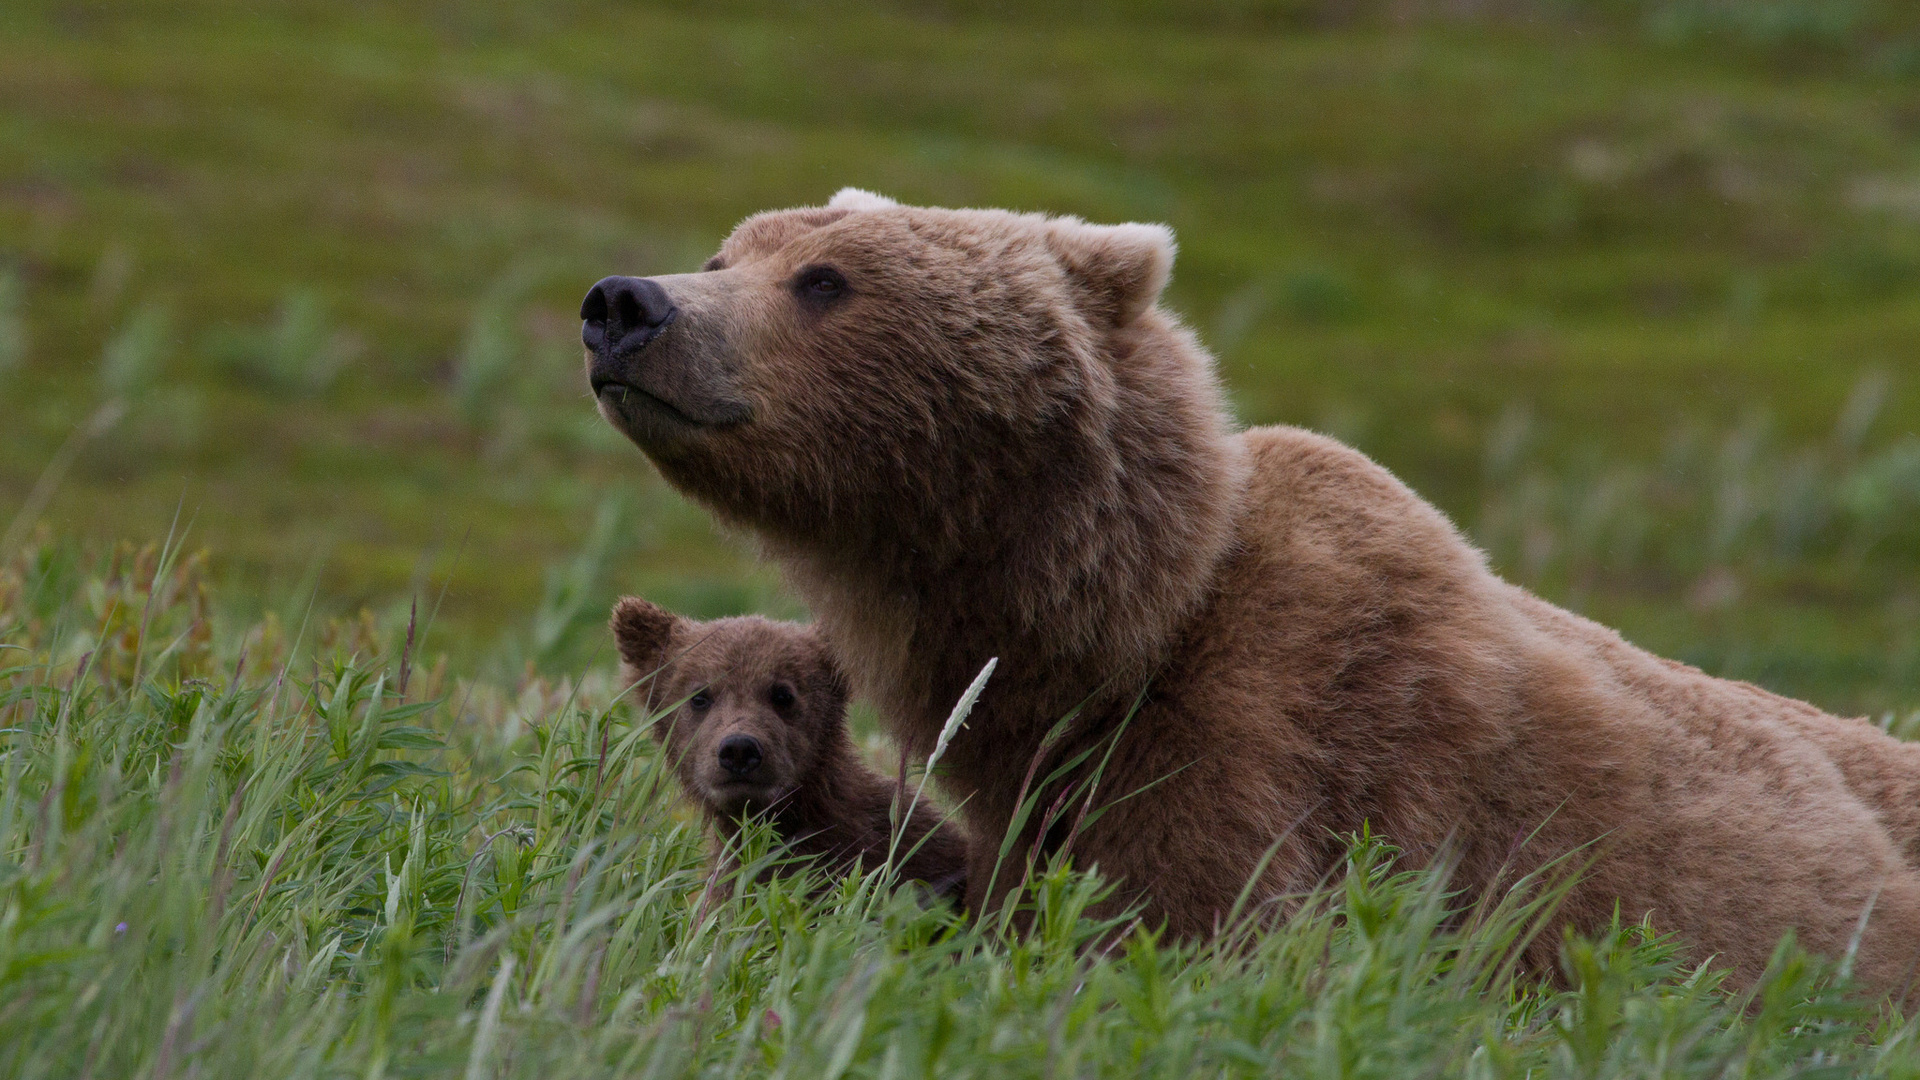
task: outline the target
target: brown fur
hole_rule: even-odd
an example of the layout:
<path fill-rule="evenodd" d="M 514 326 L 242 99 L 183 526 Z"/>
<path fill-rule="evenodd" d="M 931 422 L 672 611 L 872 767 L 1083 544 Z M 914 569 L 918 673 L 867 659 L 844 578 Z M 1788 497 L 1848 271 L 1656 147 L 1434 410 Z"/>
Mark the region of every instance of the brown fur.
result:
<path fill-rule="evenodd" d="M 791 859 L 776 869 L 810 864 L 830 872 L 877 868 L 894 853 L 904 879 L 926 882 L 938 894 L 964 893 L 965 842 L 927 800 L 915 806 L 895 847 L 892 817 L 897 785 L 867 767 L 852 744 L 846 728 L 846 684 L 822 638 L 808 626 L 749 617 L 700 622 L 677 617 L 642 599 L 628 596 L 615 605 L 611 622 L 627 683 L 634 684 L 648 710 L 669 709 L 652 730 L 665 747 L 683 788 L 716 827 L 725 857 L 750 815 L 766 816 Z M 755 739 L 764 757 L 760 768 L 743 779 L 728 772 L 718 761 L 717 749 L 725 738 L 744 735 Z"/>
<path fill-rule="evenodd" d="M 843 666 L 913 753 L 925 754 L 958 694 L 991 656 L 1001 665 L 945 761 L 974 837 L 1002 837 L 1045 731 L 1078 704 L 1081 719 L 1052 761 L 1111 734 L 1143 686 L 1149 694 L 1116 748 L 1102 785 L 1108 798 L 1161 782 L 1102 816 L 1074 846 L 1178 936 L 1210 933 L 1277 840 L 1255 898 L 1268 901 L 1317 882 L 1338 862 L 1344 834 L 1368 824 L 1420 863 L 1447 856 L 1470 893 L 1573 852 L 1598 860 L 1569 896 L 1565 915 L 1579 926 L 1646 914 L 1750 980 L 1788 930 L 1816 951 L 1840 954 L 1871 901 L 1855 971 L 1876 988 L 1905 986 L 1920 954 L 1920 751 L 1862 724 L 1660 659 L 1497 578 L 1445 517 L 1360 453 L 1305 431 L 1274 427 L 1233 434 L 1206 351 L 1156 301 L 1172 264 L 1171 236 L 1150 226 L 1101 227 L 1035 215 L 906 207 L 846 192 L 827 207 L 765 213 L 740 225 L 704 274 L 657 278 L 680 311 L 647 347 L 594 359 L 602 412 L 639 444 L 670 482 L 760 540 L 819 618 Z M 983 905 L 996 843 L 974 844 L 969 900 Z M 805 290 L 822 265 L 844 276 L 845 289 L 823 301 Z"/>

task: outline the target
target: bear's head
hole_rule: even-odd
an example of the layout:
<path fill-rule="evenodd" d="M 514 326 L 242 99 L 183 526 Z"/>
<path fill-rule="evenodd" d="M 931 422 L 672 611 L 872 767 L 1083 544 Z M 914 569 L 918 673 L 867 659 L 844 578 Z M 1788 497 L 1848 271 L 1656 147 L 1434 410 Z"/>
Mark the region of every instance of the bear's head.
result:
<path fill-rule="evenodd" d="M 648 278 L 610 277 L 595 285 L 581 306 L 590 382 L 602 414 L 641 447 L 669 480 L 731 522 L 777 537 L 811 540 L 831 530 L 838 538 L 892 544 L 906 531 L 923 553 L 948 555 L 972 543 L 1014 490 L 1029 498 L 1039 474 L 1096 484 L 1113 453 L 1112 414 L 1125 409 L 1165 410 L 1170 403 L 1132 400 L 1115 366 L 1129 363 L 1139 340 L 1184 332 L 1154 306 L 1170 275 L 1175 246 L 1168 228 L 1147 224 L 1094 225 L 1066 216 L 912 207 L 848 188 L 825 206 L 761 213 L 741 223 L 701 272 Z M 1199 377 L 1214 408 L 1210 369 Z"/>
<path fill-rule="evenodd" d="M 748 616 L 704 622 L 679 617 L 637 597 L 625 597 L 615 606 L 611 621 L 626 682 L 654 708 L 667 710 L 652 730 L 665 747 L 685 791 L 712 813 L 733 818 L 776 806 L 840 752 L 845 741 L 846 682 L 821 636 L 812 627 Z"/>
<path fill-rule="evenodd" d="M 1045 689 L 1022 708 L 1055 716 L 1100 687 L 1138 684 L 1200 603 L 1231 543 L 1249 468 L 1206 350 L 1158 301 L 1172 268 L 1174 238 L 1158 224 L 1093 225 L 1071 217 L 906 206 L 849 188 L 824 206 L 767 212 L 741 222 L 701 273 L 603 279 L 581 307 L 589 376 L 601 414 L 635 441 L 672 485 L 757 539 L 830 634 L 841 666 L 918 753 L 988 658 L 1001 659 L 980 715 L 1018 684 Z"/>

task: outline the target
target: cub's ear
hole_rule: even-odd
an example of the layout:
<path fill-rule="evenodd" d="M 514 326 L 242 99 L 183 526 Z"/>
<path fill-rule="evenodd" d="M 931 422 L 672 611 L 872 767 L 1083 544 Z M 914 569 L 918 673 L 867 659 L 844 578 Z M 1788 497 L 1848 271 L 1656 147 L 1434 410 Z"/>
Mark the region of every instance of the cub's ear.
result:
<path fill-rule="evenodd" d="M 630 596 L 619 600 L 613 608 L 610 624 L 620 656 L 633 670 L 637 677 L 645 677 L 657 671 L 667 660 L 674 630 L 680 618 L 642 598 Z"/>
<path fill-rule="evenodd" d="M 814 669 L 810 684 L 812 690 L 827 697 L 837 709 L 844 709 L 851 695 L 849 682 L 828 641 L 817 625 L 808 625 L 803 639 Z"/>
<path fill-rule="evenodd" d="M 856 187 L 845 187 L 835 194 L 827 205 L 826 209 L 840 209 L 852 211 L 875 210 L 894 208 L 900 205 L 892 199 Z"/>
<path fill-rule="evenodd" d="M 1128 325 L 1155 304 L 1169 280 L 1177 247 L 1172 230 L 1163 225 L 1132 223 L 1109 226 L 1092 225 L 1070 217 L 1050 220 L 1047 235 L 1048 246 L 1081 292 L 1091 321 L 1116 327 Z"/>

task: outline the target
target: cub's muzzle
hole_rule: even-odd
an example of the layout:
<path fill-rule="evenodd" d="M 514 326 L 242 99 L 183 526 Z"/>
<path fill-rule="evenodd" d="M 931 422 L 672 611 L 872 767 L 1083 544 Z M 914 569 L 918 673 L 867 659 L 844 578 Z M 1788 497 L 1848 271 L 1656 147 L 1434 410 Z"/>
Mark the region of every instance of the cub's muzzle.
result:
<path fill-rule="evenodd" d="M 726 772 L 737 778 L 750 779 L 763 762 L 762 746 L 755 738 L 745 735 L 732 735 L 722 741 L 717 752 L 718 763 Z"/>

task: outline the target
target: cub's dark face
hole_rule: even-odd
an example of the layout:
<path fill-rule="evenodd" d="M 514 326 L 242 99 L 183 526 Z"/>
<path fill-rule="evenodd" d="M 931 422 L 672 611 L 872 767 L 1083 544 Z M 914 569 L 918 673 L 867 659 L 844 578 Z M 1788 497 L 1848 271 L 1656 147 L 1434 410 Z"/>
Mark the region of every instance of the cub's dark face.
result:
<path fill-rule="evenodd" d="M 701 622 L 677 617 L 640 598 L 628 597 L 616 604 L 611 623 L 623 662 L 623 675 L 636 700 L 652 711 L 666 710 L 652 730 L 666 749 L 685 790 L 712 813 L 735 817 L 775 807 L 808 779 L 834 742 L 845 738 L 846 684 L 821 637 L 809 626 L 748 617 Z"/>

